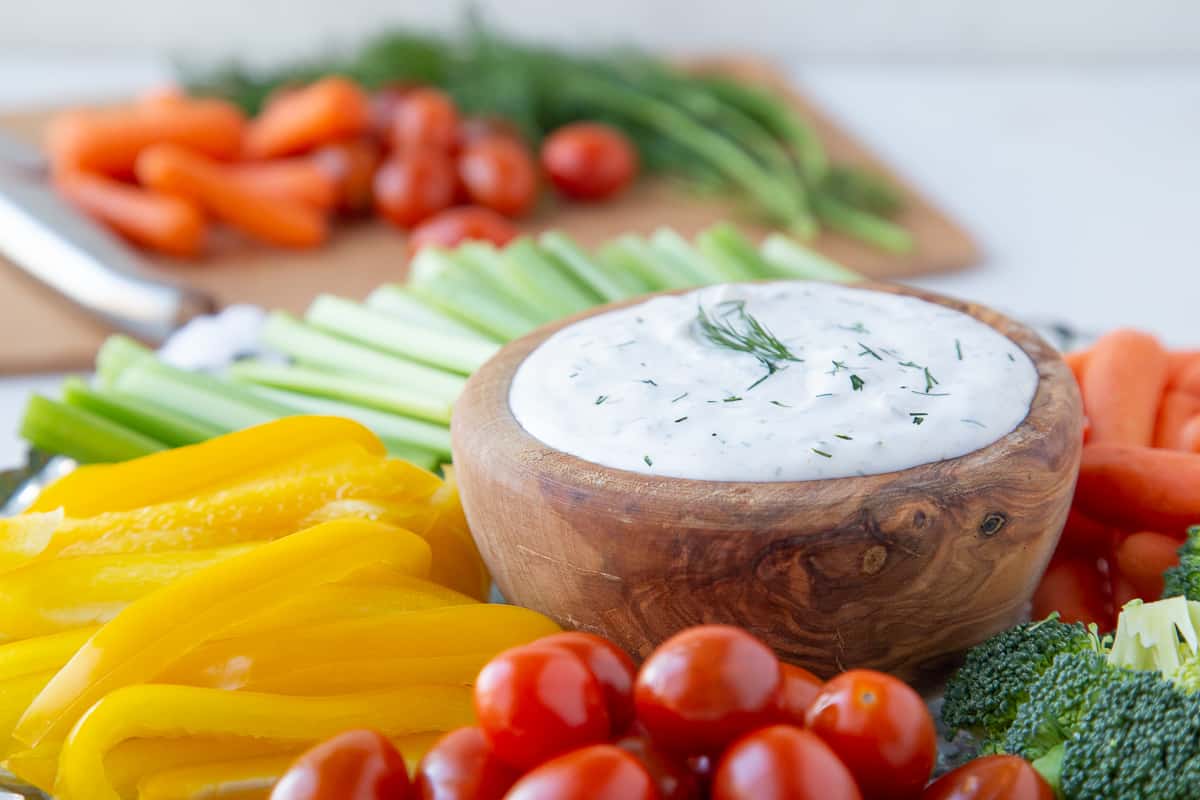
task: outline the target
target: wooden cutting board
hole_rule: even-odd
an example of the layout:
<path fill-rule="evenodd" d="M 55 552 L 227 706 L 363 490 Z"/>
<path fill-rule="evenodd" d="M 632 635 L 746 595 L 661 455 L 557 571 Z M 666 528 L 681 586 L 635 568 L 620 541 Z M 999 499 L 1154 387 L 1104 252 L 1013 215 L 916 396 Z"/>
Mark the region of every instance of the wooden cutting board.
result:
<path fill-rule="evenodd" d="M 405 268 L 404 238 L 396 229 L 375 221 L 340 226 L 329 245 L 317 251 L 298 253 L 264 248 L 228 236 L 214 244 L 214 252 L 195 264 L 157 260 L 152 268 L 155 275 L 191 284 L 211 293 L 222 305 L 247 302 L 301 313 L 317 293 L 329 292 L 360 299 L 379 284 L 402 279 Z M 803 116 L 815 126 L 834 160 L 865 165 L 892 176 L 907 194 L 907 208 L 899 220 L 916 236 L 914 252 L 900 256 L 885 253 L 833 233 L 822 234 L 813 246 L 825 254 L 876 279 L 893 279 L 966 267 L 978 261 L 980 253 L 971 236 L 803 97 L 773 68 L 752 58 L 704 59 L 698 66 L 769 86 L 785 94 Z M 0 375 L 87 368 L 109 329 L 0 259 Z M 576 206 L 548 201 L 522 226 L 532 232 L 553 228 L 566 231 L 586 245 L 594 245 L 625 232 L 647 233 L 665 224 L 688 236 L 719 220 L 732 218 L 757 239 L 768 230 L 747 220 L 729 201 L 691 194 L 667 180 L 644 180 L 616 202 L 594 206 Z M 0 127 L 36 142 L 50 113 L 27 112 L 0 116 Z"/>

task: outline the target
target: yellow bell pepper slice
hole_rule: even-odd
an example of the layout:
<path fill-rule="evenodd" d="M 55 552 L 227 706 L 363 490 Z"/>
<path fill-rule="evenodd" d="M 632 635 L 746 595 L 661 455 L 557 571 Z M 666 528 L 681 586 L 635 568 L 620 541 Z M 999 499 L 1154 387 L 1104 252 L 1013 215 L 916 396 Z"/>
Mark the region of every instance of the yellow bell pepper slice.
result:
<path fill-rule="evenodd" d="M 52 792 L 57 773 L 58 747 L 51 749 L 47 748 L 22 751 L 13 753 L 0 762 L 0 766 L 22 781 L 47 793 Z"/>
<path fill-rule="evenodd" d="M 293 758 L 309 745 L 305 743 L 225 736 L 211 737 L 136 738 L 123 741 L 112 749 L 105 758 L 105 768 L 109 781 L 121 797 L 136 797 L 139 783 L 150 776 L 203 765 L 277 756 Z"/>
<path fill-rule="evenodd" d="M 411 528 L 429 542 L 434 554 L 434 563 L 431 579 L 480 600 L 487 600 L 491 585 L 490 574 L 471 535 L 463 509 L 453 467 L 447 466 L 443 468 L 446 479 L 429 502 L 438 511 L 427 528 Z"/>
<path fill-rule="evenodd" d="M 182 551 L 84 556 L 38 561 L 4 574 L 0 579 L 0 642 L 40 637 L 76 628 L 107 622 L 131 602 L 185 575 L 247 552 L 258 545 L 237 545 L 229 547 Z"/>
<path fill-rule="evenodd" d="M 11 679 L 49 670 L 58 671 L 82 645 L 98 630 L 98 626 L 88 626 L 58 633 L 0 645 L 0 684 Z"/>
<path fill-rule="evenodd" d="M 407 658 L 364 658 L 352 660 L 299 665 L 292 669 L 276 673 L 259 670 L 226 673 L 210 671 L 194 674 L 173 670 L 168 673 L 169 683 L 229 690 L 240 690 L 299 696 L 327 695 L 380 690 L 404 686 L 435 683 L 465 686 L 472 685 L 482 667 L 498 653 L 494 649 L 469 653 L 439 656 L 415 656 Z"/>
<path fill-rule="evenodd" d="M 231 687 L 258 684 L 295 671 L 298 667 L 351 662 L 371 658 L 379 661 L 495 653 L 559 631 L 558 626 L 545 616 L 523 607 L 495 604 L 475 604 L 389 614 L 322 624 L 268 634 L 247 636 L 210 642 L 193 649 L 155 679 L 159 681 Z"/>
<path fill-rule="evenodd" d="M 12 739 L 11 735 L 18 721 L 33 700 L 56 673 L 52 670 L 29 674 L 0 683 L 0 758 L 22 749 L 20 744 Z"/>
<path fill-rule="evenodd" d="M 382 456 L 386 450 L 378 438 L 365 427 L 348 419 L 319 416 L 299 416 L 284 418 L 216 438 L 206 442 L 163 452 L 118 464 L 85 466 L 77 469 L 45 489 L 29 510 L 35 512 L 64 509 L 67 515 L 77 518 L 159 504 L 242 482 L 254 474 L 312 451 L 343 442 L 355 442 L 371 454 Z"/>
<path fill-rule="evenodd" d="M 427 544 L 413 533 L 360 519 L 325 523 L 255 548 L 251 551 L 190 574 L 131 604 L 100 630 L 65 665 L 32 704 L 14 731 L 17 739 L 33 747 L 44 741 L 59 741 L 86 710 L 111 690 L 153 679 L 177 659 L 237 621 L 277 604 L 291 593 L 318 584 L 335 581 L 368 564 L 379 563 L 420 576 L 428 573 L 431 555 Z"/>
<path fill-rule="evenodd" d="M 424 685 L 379 692 L 323 697 L 292 697 L 166 685 L 136 685 L 115 690 L 98 701 L 76 724 L 62 748 L 55 788 L 57 795 L 68 800 L 121 800 L 105 773 L 104 757 L 115 745 L 130 738 L 156 736 L 247 736 L 271 740 L 304 742 L 326 738 L 349 728 L 370 727 L 390 736 L 450 730 L 473 722 L 472 693 L 468 688 Z"/>

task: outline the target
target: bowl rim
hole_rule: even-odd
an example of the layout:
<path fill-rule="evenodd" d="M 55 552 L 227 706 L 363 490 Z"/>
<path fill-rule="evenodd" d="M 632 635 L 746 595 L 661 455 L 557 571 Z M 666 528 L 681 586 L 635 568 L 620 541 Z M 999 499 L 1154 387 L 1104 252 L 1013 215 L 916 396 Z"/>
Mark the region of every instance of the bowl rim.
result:
<path fill-rule="evenodd" d="M 646 486 L 665 488 L 681 496 L 702 499 L 716 492 L 763 492 L 766 487 L 779 497 L 819 485 L 825 493 L 834 495 L 861 494 L 863 481 L 888 481 L 939 465 L 962 462 L 981 469 L 1009 455 L 1013 442 L 1062 423 L 1060 407 L 1053 400 L 1065 386 L 1076 394 L 1076 427 L 1082 437 L 1083 421 L 1075 378 L 1059 352 L 1031 328 L 984 305 L 909 286 L 870 280 L 831 284 L 847 288 L 905 295 L 960 311 L 985 324 L 1015 343 L 1032 360 L 1039 379 L 1028 413 L 1014 429 L 985 446 L 953 458 L 923 463 L 895 471 L 857 476 L 780 481 L 719 481 L 642 473 L 596 463 L 558 449 L 539 440 L 520 425 L 510 407 L 511 384 L 521 363 L 552 335 L 574 323 L 659 297 L 682 294 L 707 287 L 694 287 L 650 293 L 593 308 L 542 326 L 507 344 L 473 374 L 459 398 L 451 421 L 452 447 L 457 462 L 458 453 L 476 444 L 469 440 L 485 434 L 489 440 L 507 442 L 506 460 L 536 465 L 548 457 L 557 459 L 558 483 L 582 483 L 612 492 L 641 494 Z M 472 426 L 463 422 L 459 407 L 487 416 L 485 426 Z M 729 283 L 830 283 L 783 278 Z"/>

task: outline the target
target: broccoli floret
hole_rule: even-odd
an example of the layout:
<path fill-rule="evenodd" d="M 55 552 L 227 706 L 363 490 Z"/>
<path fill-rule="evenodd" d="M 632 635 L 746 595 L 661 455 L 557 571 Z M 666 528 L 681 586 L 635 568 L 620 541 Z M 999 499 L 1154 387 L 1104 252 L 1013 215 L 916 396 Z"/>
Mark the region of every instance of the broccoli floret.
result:
<path fill-rule="evenodd" d="M 1149 603 L 1138 600 L 1131 601 L 1124 606 L 1118 620 L 1116 635 L 1109 654 L 1109 662 L 1114 665 L 1132 669 L 1157 671 L 1169 676 L 1175 673 L 1182 665 L 1195 658 L 1200 641 L 1200 604 L 1177 596 Z"/>
<path fill-rule="evenodd" d="M 1058 655 L 1050 667 L 1029 687 L 1027 700 L 1021 704 L 1004 741 L 1004 751 L 1032 760 L 1040 759 L 1069 738 L 1086 712 L 1103 696 L 1110 686 L 1137 673 L 1111 666 L 1102 654 L 1095 652 L 1071 652 Z"/>
<path fill-rule="evenodd" d="M 1073 735 L 1063 744 L 1061 766 L 1061 791 L 1066 797 L 1081 800 L 1096 798 L 1117 798 L 1127 800 L 1193 800 L 1200 795 L 1200 698 L 1182 691 L 1155 672 L 1142 672 L 1109 686 L 1101 699 L 1094 703 L 1080 721 Z"/>
<path fill-rule="evenodd" d="M 1059 621 L 1056 614 L 1044 620 L 1019 625 L 990 638 L 968 652 L 963 665 L 949 681 L 945 690 L 942 717 L 947 727 L 954 730 L 968 730 L 993 743 L 1001 742 L 1020 705 L 1026 700 L 1029 686 L 1048 668 L 1059 654 L 1071 652 L 1097 652 L 1101 647 L 1096 635 L 1081 623 L 1068 624 Z"/>
<path fill-rule="evenodd" d="M 1189 527 L 1186 540 L 1179 550 L 1179 564 L 1167 570 L 1164 574 L 1164 584 L 1163 599 L 1182 595 L 1188 599 L 1200 601 L 1200 525 Z"/>

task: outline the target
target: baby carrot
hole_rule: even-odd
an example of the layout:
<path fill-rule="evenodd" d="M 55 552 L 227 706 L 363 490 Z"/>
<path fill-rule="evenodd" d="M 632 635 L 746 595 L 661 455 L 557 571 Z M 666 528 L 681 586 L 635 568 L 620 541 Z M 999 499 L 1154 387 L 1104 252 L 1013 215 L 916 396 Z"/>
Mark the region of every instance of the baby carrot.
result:
<path fill-rule="evenodd" d="M 1071 508 L 1059 542 L 1060 550 L 1080 555 L 1100 556 L 1108 553 L 1112 546 L 1113 541 L 1118 535 L 1118 530 L 1086 515 L 1075 508 Z"/>
<path fill-rule="evenodd" d="M 247 162 L 231 165 L 226 168 L 229 175 L 244 188 L 284 200 L 302 203 L 321 211 L 331 211 L 338 201 L 338 187 L 335 181 L 313 161 L 307 158 L 297 157 L 259 162 Z"/>
<path fill-rule="evenodd" d="M 1075 498 L 1076 507 L 1084 514 L 1127 529 L 1149 529 L 1169 532 L 1182 531 L 1200 519 L 1200 454 L 1117 444 L 1094 443 L 1084 446 L 1080 473 Z"/>
<path fill-rule="evenodd" d="M 1179 390 L 1168 390 L 1163 397 L 1158 412 L 1153 443 L 1154 447 L 1176 450 L 1187 450 L 1182 438 L 1183 429 L 1190 420 L 1200 414 L 1200 395 L 1195 395 Z"/>
<path fill-rule="evenodd" d="M 56 188 L 71 202 L 85 212 L 136 244 L 169 255 L 179 257 L 194 257 L 202 250 L 206 232 L 206 222 L 200 210 L 194 203 L 182 198 L 159 194 L 100 175 L 68 172 L 55 175 Z"/>
<path fill-rule="evenodd" d="M 269 158 L 300 153 L 337 140 L 362 134 L 369 127 L 371 115 L 369 97 L 357 84 L 345 78 L 332 75 L 298 90 L 289 92 L 270 102 L 248 128 L 245 143 L 245 153 L 252 158 Z"/>
<path fill-rule="evenodd" d="M 1143 531 L 1131 534 L 1123 539 L 1114 552 L 1114 560 L 1117 568 L 1135 587 L 1143 599 L 1152 600 L 1161 597 L 1163 589 L 1163 572 L 1178 563 L 1178 550 L 1181 543 L 1179 539 L 1156 532 Z"/>
<path fill-rule="evenodd" d="M 1168 352 L 1168 388 L 1178 388 L 1180 379 L 1184 373 L 1196 364 L 1200 364 L 1200 350 L 1192 349 L 1188 350 L 1176 350 Z"/>
<path fill-rule="evenodd" d="M 1200 396 L 1200 359 L 1182 366 L 1177 374 L 1174 386 L 1177 390 L 1191 393 Z"/>
<path fill-rule="evenodd" d="M 1103 578 L 1094 563 L 1085 559 L 1063 559 L 1051 564 L 1034 593 L 1032 603 L 1032 614 L 1034 619 L 1043 619 L 1053 612 L 1058 612 L 1064 622 L 1105 623 L 1110 618 L 1106 606 L 1107 597 Z"/>
<path fill-rule="evenodd" d="M 1081 387 L 1083 383 L 1083 374 L 1088 360 L 1090 356 L 1090 350 L 1077 350 L 1063 354 L 1063 359 L 1071 369 L 1078 383 Z"/>
<path fill-rule="evenodd" d="M 1200 415 L 1194 417 L 1184 424 L 1180 431 L 1179 438 L 1180 449 L 1187 452 L 1194 453 L 1200 453 Z"/>
<path fill-rule="evenodd" d="M 158 145 L 146 150 L 137 160 L 137 177 L 146 186 L 160 192 L 186 198 L 199 204 L 213 215 L 253 237 L 269 243 L 291 247 L 313 247 L 324 241 L 328 232 L 327 220 L 321 213 L 300 203 L 283 200 L 243 186 L 216 163 L 209 159 L 173 145 Z"/>
<path fill-rule="evenodd" d="M 1132 600 L 1143 598 L 1142 594 L 1130 579 L 1110 564 L 1111 602 L 1112 617 L 1109 630 L 1115 629 L 1120 612 L 1125 605 Z M 1146 600 L 1155 599 L 1153 596 Z"/>
<path fill-rule="evenodd" d="M 203 99 L 164 103 L 148 103 L 132 108 L 67 112 L 57 115 L 50 123 L 47 136 L 47 148 L 54 171 L 97 172 L 117 176 L 132 175 L 137 156 L 149 146 L 161 143 L 176 144 L 217 159 L 231 159 L 240 151 L 245 125 L 244 115 L 232 104 L 217 99 Z"/>
<path fill-rule="evenodd" d="M 1091 424 L 1090 441 L 1094 443 L 1112 443 L 1134 445 L 1150 445 L 1153 439 L 1156 416 L 1167 378 L 1167 354 L 1159 342 L 1148 334 L 1125 329 L 1113 332 L 1101 338 L 1092 349 L 1082 385 L 1085 410 Z"/>

